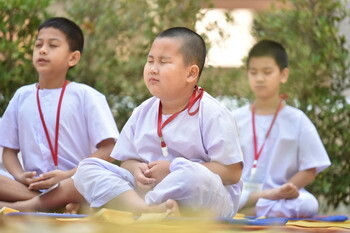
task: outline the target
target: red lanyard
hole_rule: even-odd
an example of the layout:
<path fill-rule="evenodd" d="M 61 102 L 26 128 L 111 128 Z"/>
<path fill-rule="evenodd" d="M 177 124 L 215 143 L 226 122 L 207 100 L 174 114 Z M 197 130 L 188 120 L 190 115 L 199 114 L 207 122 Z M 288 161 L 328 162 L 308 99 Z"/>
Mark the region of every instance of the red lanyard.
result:
<path fill-rule="evenodd" d="M 256 168 L 258 160 L 264 147 L 266 141 L 271 131 L 276 119 L 280 109 L 282 105 L 282 99 L 281 99 L 277 108 L 276 109 L 273 119 L 267 132 L 264 139 L 263 143 L 260 148 L 260 150 L 258 150 L 257 139 L 256 135 L 255 116 L 255 112 L 254 105 L 252 105 L 252 122 L 253 134 L 254 152 L 254 159 L 253 168 Z"/>
<path fill-rule="evenodd" d="M 53 148 L 53 146 L 49 136 L 48 130 L 46 125 L 42 111 L 39 95 L 39 90 L 40 88 L 38 84 L 37 89 L 36 97 L 37 99 L 37 104 L 40 117 L 45 133 L 50 149 L 51 153 L 56 169 L 57 169 L 58 165 L 58 144 L 59 128 L 60 114 L 62 101 L 66 87 L 68 83 L 67 79 L 65 81 L 62 88 L 58 104 L 57 111 L 56 119 L 55 138 L 55 144 Z"/>
<path fill-rule="evenodd" d="M 183 111 L 188 108 L 188 114 L 191 116 L 195 115 L 199 110 L 199 104 L 196 110 L 192 112 L 190 112 L 191 109 L 197 101 L 200 101 L 203 95 L 204 89 L 202 88 L 198 88 L 198 86 L 196 86 L 189 101 L 185 107 L 181 110 L 177 112 L 172 115 L 162 124 L 162 106 L 161 101 L 159 104 L 158 117 L 157 132 L 160 139 L 162 151 L 163 156 L 166 157 L 168 154 L 168 152 L 166 144 L 163 138 L 162 131 L 163 128 L 173 120 Z M 197 91 L 199 91 L 198 96 L 196 96 Z"/>

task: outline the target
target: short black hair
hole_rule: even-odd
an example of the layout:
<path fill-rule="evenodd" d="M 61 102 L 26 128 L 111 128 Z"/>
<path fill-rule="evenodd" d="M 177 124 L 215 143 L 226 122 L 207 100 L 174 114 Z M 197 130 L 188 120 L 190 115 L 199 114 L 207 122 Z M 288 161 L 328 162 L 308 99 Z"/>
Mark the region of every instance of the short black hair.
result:
<path fill-rule="evenodd" d="M 286 51 L 284 47 L 278 42 L 272 40 L 268 40 L 264 39 L 266 40 L 261 40 L 254 45 L 251 49 L 248 55 L 247 62 L 247 67 L 249 67 L 249 62 L 252 57 L 259 57 L 268 56 L 273 58 L 280 69 L 281 70 L 288 67 L 288 56 Z"/>
<path fill-rule="evenodd" d="M 81 29 L 77 24 L 70 20 L 66 18 L 62 17 L 54 17 L 45 21 L 41 24 L 40 24 L 38 28 L 38 33 L 41 29 L 45 28 L 49 28 L 51 27 L 56 29 L 60 31 L 65 34 L 67 40 L 69 45 L 69 47 L 72 52 L 77 51 L 83 52 L 84 42 L 84 38 L 83 33 Z"/>
<path fill-rule="evenodd" d="M 174 27 L 166 30 L 157 35 L 156 39 L 159 38 L 163 38 L 167 37 L 172 38 L 179 38 L 183 41 L 181 49 L 181 53 L 183 54 L 185 64 L 187 65 L 192 63 L 196 64 L 199 68 L 199 73 L 198 78 L 200 76 L 204 67 L 206 55 L 206 46 L 204 41 L 202 37 L 198 34 L 192 30 L 184 27 Z"/>

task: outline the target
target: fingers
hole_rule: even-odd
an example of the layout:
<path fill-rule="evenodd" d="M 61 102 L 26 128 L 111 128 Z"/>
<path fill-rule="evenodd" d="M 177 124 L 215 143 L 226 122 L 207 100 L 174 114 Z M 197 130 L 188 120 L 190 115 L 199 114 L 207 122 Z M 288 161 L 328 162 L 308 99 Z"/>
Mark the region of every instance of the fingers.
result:
<path fill-rule="evenodd" d="M 35 182 L 37 183 L 33 183 L 28 186 L 28 189 L 33 191 L 36 190 L 46 189 L 50 187 L 46 182 Z"/>
<path fill-rule="evenodd" d="M 53 180 L 55 179 L 43 179 L 45 180 L 41 180 L 36 182 L 31 183 L 28 187 L 29 190 L 34 190 L 47 189 L 51 187 L 57 183 Z"/>
<path fill-rule="evenodd" d="M 140 182 L 138 183 L 146 185 L 155 183 L 156 179 L 154 178 L 147 177 L 143 175 L 138 175 L 140 176 L 135 177 L 137 182 Z"/>
<path fill-rule="evenodd" d="M 299 192 L 298 187 L 291 183 L 288 183 L 284 184 L 281 188 L 281 192 L 282 190 L 283 195 L 286 199 L 290 199 L 297 198 L 299 196 Z"/>
<path fill-rule="evenodd" d="M 151 171 L 149 173 L 151 174 L 156 171 L 157 167 L 155 164 L 154 166 L 150 167 L 149 171 Z"/>
<path fill-rule="evenodd" d="M 144 176 L 146 177 L 150 177 L 151 175 L 151 170 L 149 169 L 145 169 L 147 170 L 143 171 Z"/>
<path fill-rule="evenodd" d="M 142 165 L 138 168 L 141 170 L 142 174 L 143 174 L 147 177 L 151 176 L 150 175 L 150 170 L 147 164 L 140 164 Z"/>
<path fill-rule="evenodd" d="M 32 171 L 28 172 L 24 172 L 24 176 L 27 178 L 34 178 L 32 177 L 36 176 L 37 172 L 36 174 L 36 171 Z"/>
<path fill-rule="evenodd" d="M 149 170 L 150 169 L 159 163 L 156 161 L 152 161 L 154 162 L 150 162 L 148 165 Z"/>
<path fill-rule="evenodd" d="M 41 181 L 43 181 L 49 179 L 53 177 L 53 175 L 49 173 L 43 173 L 36 177 L 27 177 L 27 181 L 28 180 L 30 184 L 37 183 Z"/>
<path fill-rule="evenodd" d="M 22 176 L 24 179 L 35 179 L 35 177 L 37 173 L 35 171 L 32 171 L 28 172 L 24 172 Z"/>
<path fill-rule="evenodd" d="M 28 185 L 34 181 L 32 180 L 34 180 L 38 179 L 34 176 L 36 176 L 36 172 L 35 171 L 31 171 L 29 172 L 23 172 L 19 178 L 18 177 L 18 181 L 26 185 Z"/>
<path fill-rule="evenodd" d="M 155 185 L 155 178 L 152 178 L 150 177 L 151 173 L 147 165 L 148 164 L 143 164 L 139 167 L 138 171 L 136 171 L 134 175 L 136 183 L 136 186 L 139 191 L 143 193 L 145 193 L 152 189 Z"/>
<path fill-rule="evenodd" d="M 147 165 L 148 164 L 142 163 L 144 164 L 140 164 L 140 165 L 136 171 L 134 175 L 136 179 L 137 179 L 141 182 L 143 183 L 148 181 L 146 180 L 149 179 L 151 174 L 151 172 Z"/>

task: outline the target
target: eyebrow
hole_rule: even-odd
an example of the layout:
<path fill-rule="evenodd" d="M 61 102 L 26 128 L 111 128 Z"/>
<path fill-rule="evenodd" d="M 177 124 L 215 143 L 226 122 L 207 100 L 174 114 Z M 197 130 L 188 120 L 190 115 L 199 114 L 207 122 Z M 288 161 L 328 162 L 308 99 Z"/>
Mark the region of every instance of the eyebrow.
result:
<path fill-rule="evenodd" d="M 159 60 L 164 60 L 171 59 L 171 57 L 167 56 L 161 56 L 160 55 Z M 149 58 L 155 59 L 155 57 L 154 56 L 149 54 L 148 57 Z"/>
<path fill-rule="evenodd" d="M 273 67 L 269 66 L 265 66 L 267 67 L 261 67 L 261 69 L 265 70 L 269 69 L 273 69 Z M 252 67 L 248 67 L 249 70 L 256 70 L 260 68 Z"/>
<path fill-rule="evenodd" d="M 60 39 L 56 38 L 49 38 L 49 41 L 60 41 Z M 45 39 L 40 38 L 36 38 L 36 41 L 40 40 L 38 41 L 42 41 Z"/>
<path fill-rule="evenodd" d="M 160 58 L 161 60 L 166 59 L 164 60 L 168 59 L 171 59 L 171 57 L 167 56 L 161 56 Z"/>

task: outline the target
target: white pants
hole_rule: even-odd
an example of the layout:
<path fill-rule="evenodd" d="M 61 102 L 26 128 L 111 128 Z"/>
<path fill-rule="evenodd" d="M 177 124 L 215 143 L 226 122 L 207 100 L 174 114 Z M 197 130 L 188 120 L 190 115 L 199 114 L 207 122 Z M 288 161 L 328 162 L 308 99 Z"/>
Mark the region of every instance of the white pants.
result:
<path fill-rule="evenodd" d="M 299 218 L 304 218 L 311 217 L 316 215 L 318 211 L 318 202 L 314 196 L 310 193 L 304 189 L 300 189 L 299 192 L 299 197 L 294 199 L 290 199 L 272 200 L 260 198 L 256 204 L 256 217 L 276 217 Z M 239 208 L 243 208 L 246 203 L 250 194 L 251 193 L 245 190 L 242 192 L 242 196 Z"/>
<path fill-rule="evenodd" d="M 239 199 L 242 185 L 241 182 L 239 184 L 228 186 L 223 185 L 220 177 L 202 165 L 182 158 L 177 158 L 171 162 L 170 169 L 170 174 L 163 179 L 154 189 L 148 192 L 145 196 L 145 202 L 150 205 L 159 204 L 164 202 L 169 199 L 175 199 L 180 205 L 195 211 L 201 209 L 207 209 L 216 213 L 220 216 L 231 218 L 237 212 Z M 114 198 L 127 190 L 135 189 L 135 180 L 131 173 L 127 170 L 97 158 L 89 158 L 81 161 L 74 176 L 74 183 L 76 188 L 85 198 L 90 203 L 91 207 L 101 207 Z"/>

